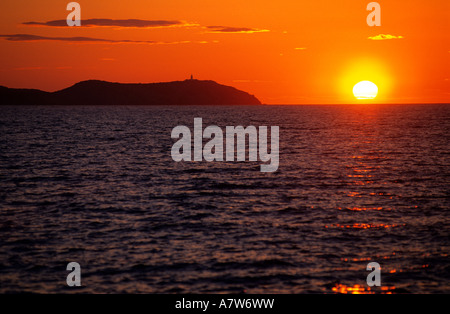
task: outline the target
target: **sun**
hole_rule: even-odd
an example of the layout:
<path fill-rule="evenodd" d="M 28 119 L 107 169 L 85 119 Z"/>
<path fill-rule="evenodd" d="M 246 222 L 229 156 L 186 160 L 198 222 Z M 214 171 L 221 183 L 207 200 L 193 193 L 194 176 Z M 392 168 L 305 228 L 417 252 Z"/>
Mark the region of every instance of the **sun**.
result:
<path fill-rule="evenodd" d="M 377 85 L 369 81 L 362 81 L 353 86 L 353 93 L 355 97 L 359 100 L 368 100 L 373 99 L 377 96 L 378 92 L 378 88 Z"/>

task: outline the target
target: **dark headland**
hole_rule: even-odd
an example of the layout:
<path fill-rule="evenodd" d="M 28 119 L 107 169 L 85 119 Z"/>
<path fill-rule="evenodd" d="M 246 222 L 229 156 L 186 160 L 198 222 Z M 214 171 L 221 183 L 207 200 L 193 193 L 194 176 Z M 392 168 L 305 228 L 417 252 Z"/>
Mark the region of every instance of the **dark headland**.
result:
<path fill-rule="evenodd" d="M 123 105 L 261 105 L 260 101 L 254 96 L 230 86 L 225 86 L 209 80 L 188 79 L 183 81 L 141 84 L 116 83 L 97 80 L 89 80 L 80 82 L 70 87 L 54 92 L 47 92 L 35 89 L 15 89 L 0 86 L 0 105 Z"/>

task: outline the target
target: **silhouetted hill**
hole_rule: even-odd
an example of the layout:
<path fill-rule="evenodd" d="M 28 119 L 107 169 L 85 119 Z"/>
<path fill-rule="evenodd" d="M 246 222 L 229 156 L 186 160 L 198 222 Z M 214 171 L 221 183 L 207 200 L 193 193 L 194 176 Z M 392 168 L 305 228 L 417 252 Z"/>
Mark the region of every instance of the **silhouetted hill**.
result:
<path fill-rule="evenodd" d="M 0 105 L 4 105 L 9 104 L 13 105 L 30 104 L 36 103 L 39 104 L 45 103 L 45 102 L 50 100 L 50 93 L 34 89 L 13 89 L 1 86 L 0 87 Z"/>
<path fill-rule="evenodd" d="M 212 81 L 190 80 L 160 83 L 136 84 L 115 83 L 96 80 L 81 81 L 68 88 L 51 93 L 32 89 L 12 89 L 0 86 L 0 105 L 13 104 L 13 105 L 36 104 L 65 105 L 261 105 L 260 101 L 254 96 L 233 87 L 222 85 Z"/>

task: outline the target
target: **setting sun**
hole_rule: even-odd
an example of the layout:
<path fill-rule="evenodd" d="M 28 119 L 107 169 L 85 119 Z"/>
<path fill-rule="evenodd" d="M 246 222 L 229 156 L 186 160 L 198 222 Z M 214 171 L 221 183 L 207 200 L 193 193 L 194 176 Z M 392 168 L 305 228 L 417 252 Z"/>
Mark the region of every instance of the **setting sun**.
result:
<path fill-rule="evenodd" d="M 378 93 L 378 86 L 373 83 L 369 81 L 362 81 L 358 83 L 353 87 L 353 93 L 356 98 L 360 100 L 374 99 L 377 95 Z"/>

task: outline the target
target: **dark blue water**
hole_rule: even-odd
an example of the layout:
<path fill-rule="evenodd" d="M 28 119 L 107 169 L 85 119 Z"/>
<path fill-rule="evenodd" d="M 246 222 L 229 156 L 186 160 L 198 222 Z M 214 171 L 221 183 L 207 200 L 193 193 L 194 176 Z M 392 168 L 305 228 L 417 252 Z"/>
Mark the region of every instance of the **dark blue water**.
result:
<path fill-rule="evenodd" d="M 182 293 L 322 293 L 355 292 L 425 293 L 450 292 L 450 217 L 450 105 L 350 105 L 343 106 L 171 107 L 73 107 L 1 106 L 0 112 L 0 292 Z M 276 173 L 260 173 L 260 162 L 173 162 L 170 153 L 174 141 L 170 137 L 172 128 L 178 125 L 193 127 L 194 117 L 203 117 L 203 125 L 280 126 L 280 167 Z M 75 290 L 66 287 L 66 265 L 73 260 L 81 265 L 82 287 Z M 377 262 L 382 266 L 381 279 L 383 288 L 369 288 L 366 284 L 368 262 Z"/>

